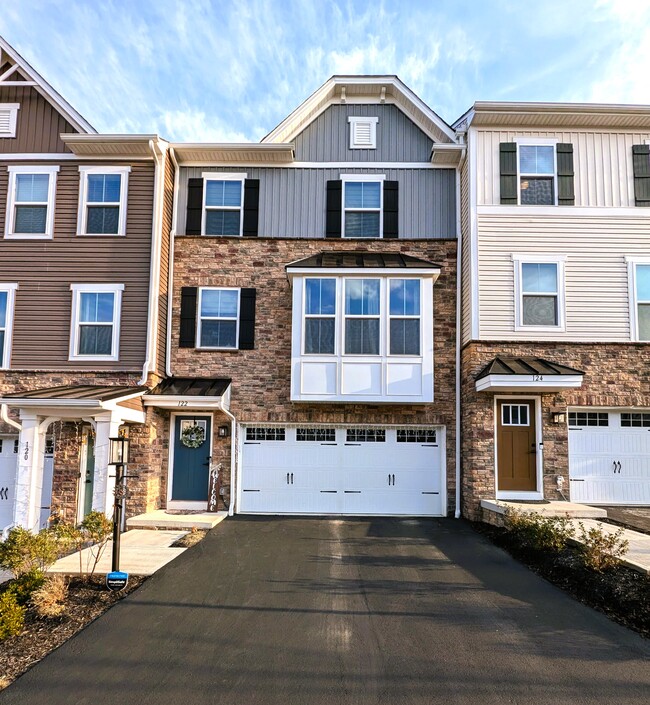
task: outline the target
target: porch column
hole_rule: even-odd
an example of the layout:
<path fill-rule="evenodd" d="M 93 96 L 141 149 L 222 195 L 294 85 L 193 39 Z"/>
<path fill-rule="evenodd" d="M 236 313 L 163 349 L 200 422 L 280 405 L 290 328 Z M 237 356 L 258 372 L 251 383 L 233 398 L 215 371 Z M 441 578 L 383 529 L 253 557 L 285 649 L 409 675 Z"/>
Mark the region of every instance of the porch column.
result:
<path fill-rule="evenodd" d="M 35 414 L 20 410 L 20 416 L 22 427 L 19 438 L 19 446 L 15 493 L 13 521 L 15 525 L 31 530 L 37 531 L 39 527 L 44 457 L 42 450 L 44 443 L 44 433 L 39 430 L 40 418 Z"/>
<path fill-rule="evenodd" d="M 93 510 L 103 512 L 107 517 L 111 518 L 113 514 L 115 475 L 115 468 L 108 465 L 109 455 L 109 438 L 118 436 L 119 428 L 122 422 L 121 418 L 110 413 L 95 416 L 96 427 L 95 438 L 95 473 L 92 504 Z"/>

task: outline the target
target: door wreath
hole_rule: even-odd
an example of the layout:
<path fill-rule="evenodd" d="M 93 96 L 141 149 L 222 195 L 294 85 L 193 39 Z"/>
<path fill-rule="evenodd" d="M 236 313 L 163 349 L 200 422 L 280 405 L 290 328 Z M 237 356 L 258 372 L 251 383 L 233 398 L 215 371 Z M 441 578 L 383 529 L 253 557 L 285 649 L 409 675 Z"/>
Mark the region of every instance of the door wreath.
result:
<path fill-rule="evenodd" d="M 181 433 L 181 443 L 188 448 L 199 448 L 205 441 L 205 429 L 198 424 L 193 424 L 185 427 Z"/>

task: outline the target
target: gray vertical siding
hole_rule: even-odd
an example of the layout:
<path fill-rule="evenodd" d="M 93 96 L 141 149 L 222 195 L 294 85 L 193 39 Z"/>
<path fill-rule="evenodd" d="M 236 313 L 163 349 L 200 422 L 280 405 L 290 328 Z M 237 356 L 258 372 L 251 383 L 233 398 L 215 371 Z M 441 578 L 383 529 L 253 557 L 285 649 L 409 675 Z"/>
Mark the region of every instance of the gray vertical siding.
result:
<path fill-rule="evenodd" d="M 326 169 L 235 167 L 191 167 L 181 168 L 179 189 L 177 233 L 185 234 L 187 198 L 187 180 L 208 171 L 246 173 L 249 178 L 260 179 L 259 235 L 267 237 L 319 238 L 325 236 L 325 201 L 327 180 L 339 179 L 341 173 L 363 174 L 378 173 L 385 174 L 387 180 L 399 181 L 399 237 L 405 239 L 456 238 L 456 171 L 452 169 L 388 169 L 364 168 Z"/>
<path fill-rule="evenodd" d="M 296 161 L 365 162 L 427 162 L 431 159 L 432 140 L 423 132 L 400 110 L 395 105 L 381 104 L 349 104 L 330 106 L 303 131 L 294 140 Z M 377 149 L 349 149 L 349 116 L 370 116 L 379 118 L 377 126 Z"/>

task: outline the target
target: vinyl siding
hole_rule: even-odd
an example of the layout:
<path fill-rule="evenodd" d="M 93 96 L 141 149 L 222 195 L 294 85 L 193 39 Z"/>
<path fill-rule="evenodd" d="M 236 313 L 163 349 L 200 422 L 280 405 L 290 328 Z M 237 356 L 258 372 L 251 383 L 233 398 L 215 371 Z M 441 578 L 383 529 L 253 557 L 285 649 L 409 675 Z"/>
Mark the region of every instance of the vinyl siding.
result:
<path fill-rule="evenodd" d="M 479 234 L 481 245 L 479 253 L 480 319 L 480 337 L 485 340 L 545 340 L 599 342 L 630 342 L 627 265 L 625 256 L 648 256 L 648 219 L 639 217 L 572 217 L 568 215 L 550 215 L 545 217 L 515 218 L 511 216 L 479 215 Z M 527 333 L 514 330 L 514 265 L 511 257 L 512 253 L 546 255 L 565 255 L 566 317 L 566 332 Z"/>
<path fill-rule="evenodd" d="M 322 238 L 325 233 L 325 215 L 326 181 L 340 178 L 341 173 L 363 174 L 378 173 L 385 174 L 387 180 L 399 180 L 399 237 L 407 239 L 434 238 L 456 238 L 456 171 L 452 169 L 390 169 L 362 168 L 328 169 L 276 168 L 256 168 L 242 166 L 222 168 L 193 167 L 181 169 L 179 189 L 177 233 L 185 234 L 187 199 L 187 182 L 189 178 L 200 178 L 204 171 L 247 173 L 248 177 L 260 179 L 259 235 L 267 237 Z"/>
<path fill-rule="evenodd" d="M 347 104 L 330 106 L 303 131 L 294 140 L 296 161 L 361 162 L 385 162 L 389 161 L 406 162 L 429 162 L 431 158 L 432 140 L 421 130 L 399 109 L 395 105 L 383 104 Z M 348 116 L 378 117 L 376 149 L 350 149 L 350 126 L 348 122 Z"/>
<path fill-rule="evenodd" d="M 7 240 L 0 236 L 0 282 L 18 282 L 15 313 L 11 369 L 34 369 L 141 370 L 145 357 L 152 220 L 153 185 L 153 163 L 138 162 L 131 165 L 127 210 L 127 236 L 77 236 L 78 196 L 80 178 L 78 163 L 66 162 L 60 166 L 57 182 L 54 236 L 53 240 Z M 121 283 L 125 285 L 122 300 L 119 362 L 68 362 L 71 318 L 71 283 Z M 4 233 L 8 179 L 6 167 L 0 165 L 0 234 Z"/>
<path fill-rule="evenodd" d="M 509 130 L 495 131 L 477 130 L 477 174 L 484 174 L 484 178 L 478 179 L 477 188 L 478 205 L 498 205 L 500 201 L 499 186 L 499 142 L 513 142 L 518 137 L 556 138 L 559 142 L 574 144 L 575 206 L 594 207 L 635 207 L 632 161 L 632 144 L 642 144 L 650 138 L 650 133 L 628 132 L 550 131 L 519 131 Z"/>
<path fill-rule="evenodd" d="M 165 364 L 167 333 L 168 293 L 169 260 L 170 250 L 170 233 L 172 225 L 173 209 L 174 167 L 169 155 L 166 155 L 165 167 L 162 230 L 159 295 L 158 337 L 156 370 L 160 375 L 165 373 Z"/>
<path fill-rule="evenodd" d="M 0 103 L 20 103 L 20 108 L 17 115 L 16 138 L 0 138 L 0 153 L 69 153 L 70 151 L 60 138 L 60 133 L 71 133 L 78 132 L 56 110 L 51 104 L 32 87 L 4 87 L 0 92 Z"/>
<path fill-rule="evenodd" d="M 469 161 L 466 161 L 461 172 L 460 183 L 461 197 L 460 201 L 461 217 L 461 236 L 463 244 L 461 267 L 462 280 L 461 301 L 461 327 L 463 344 L 471 338 L 471 272 L 470 267 L 471 255 L 469 189 Z"/>

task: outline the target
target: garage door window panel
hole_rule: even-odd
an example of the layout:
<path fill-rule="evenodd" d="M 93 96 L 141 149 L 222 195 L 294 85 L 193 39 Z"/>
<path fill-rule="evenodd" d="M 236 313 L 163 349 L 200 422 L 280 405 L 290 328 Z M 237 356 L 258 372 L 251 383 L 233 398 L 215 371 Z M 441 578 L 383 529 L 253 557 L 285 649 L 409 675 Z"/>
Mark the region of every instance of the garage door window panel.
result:
<path fill-rule="evenodd" d="M 285 441 L 286 437 L 286 433 L 285 428 L 279 427 L 246 427 L 246 441 Z"/>
<path fill-rule="evenodd" d="M 336 307 L 337 294 L 336 279 L 332 278 L 311 278 L 305 280 L 304 327 L 304 354 L 325 354 L 329 355 L 335 353 Z"/>
<path fill-rule="evenodd" d="M 609 414 L 606 412 L 569 412 L 569 426 L 574 427 L 605 427 L 609 426 Z"/>
<path fill-rule="evenodd" d="M 345 284 L 345 355 L 380 355 L 380 279 L 346 279 Z"/>

